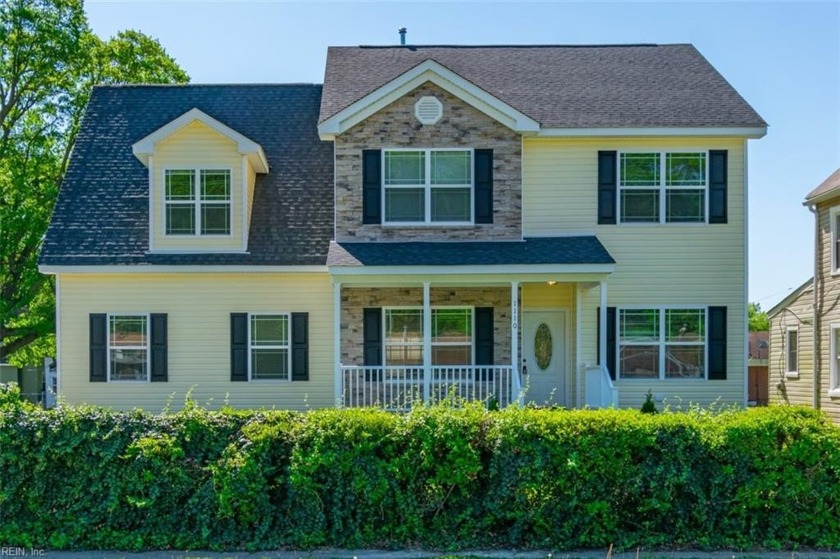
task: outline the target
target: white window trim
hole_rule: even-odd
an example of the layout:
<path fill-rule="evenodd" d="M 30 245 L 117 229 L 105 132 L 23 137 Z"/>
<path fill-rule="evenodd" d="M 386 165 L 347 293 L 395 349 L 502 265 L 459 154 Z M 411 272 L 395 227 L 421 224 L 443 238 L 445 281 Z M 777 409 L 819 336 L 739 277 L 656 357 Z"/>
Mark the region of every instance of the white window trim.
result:
<path fill-rule="evenodd" d="M 795 379 L 799 378 L 799 362 L 800 358 L 799 353 L 799 330 L 798 326 L 788 326 L 785 331 L 784 345 L 785 357 L 785 367 L 784 376 L 787 378 L 791 378 Z M 797 361 L 795 370 L 790 370 L 790 335 L 792 332 L 796 332 L 796 339 L 797 341 L 796 354 Z"/>
<path fill-rule="evenodd" d="M 112 382 L 122 384 L 145 384 L 151 381 L 151 326 L 150 313 L 146 312 L 115 312 L 106 314 L 107 354 L 107 383 Z M 146 321 L 146 343 L 145 347 L 137 346 L 118 346 L 113 349 L 136 350 L 146 350 L 146 378 L 133 380 L 123 379 L 112 379 L 111 336 L 111 319 L 118 316 L 121 317 L 145 317 Z"/>
<path fill-rule="evenodd" d="M 840 235 L 840 231 L 838 231 L 837 222 L 839 216 L 840 218 L 840 206 L 836 206 L 829 209 L 830 223 L 830 230 L 831 270 L 830 272 L 832 276 L 836 276 L 840 275 L 840 255 L 837 254 L 837 247 L 838 235 Z"/>
<path fill-rule="evenodd" d="M 233 199 L 234 185 L 234 176 L 232 167 L 228 166 L 204 165 L 197 166 L 191 165 L 183 166 L 168 166 L 161 169 L 162 198 L 163 202 L 162 223 L 164 238 L 173 239 L 206 238 L 224 239 L 233 237 L 234 225 Z M 230 225 L 228 234 L 201 234 L 201 227 L 202 223 L 201 216 L 201 171 L 227 171 L 229 175 L 229 199 L 225 201 L 212 200 L 207 202 L 219 204 L 226 203 L 228 207 L 229 221 Z M 195 197 L 192 201 L 175 200 L 171 201 L 167 200 L 167 186 L 166 179 L 168 171 L 193 171 L 195 179 L 194 189 Z M 173 234 L 167 233 L 168 218 L 167 213 L 167 207 L 172 204 L 188 204 L 193 205 L 195 229 L 194 234 Z"/>
<path fill-rule="evenodd" d="M 248 351 L 247 369 L 248 373 L 248 382 L 286 383 L 292 380 L 292 320 L 292 313 L 287 311 L 281 311 L 277 312 L 269 311 L 247 312 L 247 329 Z M 252 317 L 276 316 L 283 316 L 287 317 L 287 346 L 252 346 L 251 329 Z M 255 347 L 259 349 L 287 349 L 287 362 L 288 378 L 253 378 L 252 373 L 252 354 Z"/>
<path fill-rule="evenodd" d="M 840 323 L 830 323 L 830 357 L 831 361 L 830 366 L 830 373 L 829 396 L 833 398 L 840 398 L 840 370 L 838 370 L 837 362 L 838 352 L 840 348 L 837 343 L 837 335 L 840 330 Z"/>
<path fill-rule="evenodd" d="M 470 226 L 475 224 L 474 208 L 475 204 L 475 177 L 474 148 L 466 147 L 432 148 L 417 147 L 415 148 L 383 148 L 381 154 L 381 205 L 382 225 L 386 227 L 419 227 L 423 228 L 436 227 Z M 470 219 L 466 221 L 431 221 L 431 189 L 467 188 L 467 185 L 431 185 L 431 152 L 465 151 L 470 153 L 470 199 L 469 203 Z M 425 185 L 385 185 L 385 157 L 387 152 L 425 152 Z M 386 210 L 386 189 L 415 189 L 424 187 L 424 221 L 388 221 Z"/>
<path fill-rule="evenodd" d="M 615 360 L 617 372 L 615 379 L 626 382 L 662 381 L 671 382 L 698 382 L 708 380 L 709 322 L 709 307 L 701 305 L 628 305 L 616 308 L 616 350 Z M 623 310 L 659 310 L 659 341 L 647 343 L 631 343 L 625 344 L 621 343 L 620 317 Z M 703 377 L 695 378 L 669 378 L 665 376 L 665 369 L 666 353 L 665 348 L 669 345 L 695 345 L 704 347 L 704 372 Z M 666 326 L 665 315 L 667 310 L 704 310 L 704 342 L 689 342 L 675 343 L 666 341 Z M 634 346 L 632 345 L 645 346 L 658 345 L 660 349 L 659 354 L 659 365 L 658 378 L 626 378 L 621 375 L 621 345 Z"/>
<path fill-rule="evenodd" d="M 709 212 L 710 158 L 708 149 L 675 149 L 671 150 L 641 149 L 634 149 L 630 150 L 619 150 L 617 155 L 616 184 L 616 193 L 617 225 L 635 227 L 657 225 L 688 227 L 702 226 L 709 223 Z M 680 154 L 682 153 L 703 153 L 705 157 L 705 186 L 666 186 L 666 154 Z M 656 186 L 621 186 L 622 171 L 621 166 L 621 159 L 623 154 L 654 154 L 660 154 L 660 171 L 659 176 L 660 184 Z M 705 191 L 704 200 L 704 220 L 695 222 L 666 222 L 667 196 L 667 190 L 701 190 Z M 622 207 L 621 196 L 622 190 L 659 190 L 659 221 L 635 222 L 626 222 L 622 220 Z"/>
<path fill-rule="evenodd" d="M 394 310 L 419 310 L 422 318 L 423 306 L 390 306 L 382 308 L 382 330 L 383 328 L 382 359 L 383 367 L 413 367 L 422 368 L 427 356 L 423 352 L 423 363 L 416 365 L 389 365 L 387 362 L 387 347 L 397 345 L 405 345 L 403 344 L 389 344 L 387 340 L 387 312 Z M 435 310 L 442 310 L 463 309 L 470 310 L 471 318 L 470 354 L 471 352 L 470 364 L 466 365 L 451 365 L 452 367 L 467 366 L 475 366 L 475 353 L 476 349 L 475 336 L 475 306 L 467 305 L 443 305 L 439 306 L 432 306 L 431 309 L 433 315 Z M 431 347 L 454 347 L 466 345 L 462 343 L 448 342 L 434 342 L 432 339 Z M 421 338 L 419 345 L 422 354 L 424 348 L 424 344 Z M 430 366 L 449 366 L 447 365 L 435 365 L 430 362 Z M 431 355 L 427 357 L 431 361 Z M 415 343 L 409 346 L 414 347 Z"/>

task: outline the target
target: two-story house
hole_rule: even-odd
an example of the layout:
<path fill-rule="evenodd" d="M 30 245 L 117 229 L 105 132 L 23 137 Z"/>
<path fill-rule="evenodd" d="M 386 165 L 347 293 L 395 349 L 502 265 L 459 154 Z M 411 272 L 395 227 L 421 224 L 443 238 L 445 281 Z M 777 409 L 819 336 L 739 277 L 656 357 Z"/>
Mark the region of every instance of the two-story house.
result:
<path fill-rule="evenodd" d="M 92 96 L 42 253 L 41 270 L 57 276 L 59 390 L 66 401 L 158 409 L 171 400 L 176 407 L 189 389 L 200 402 L 291 408 L 379 405 L 394 409 L 451 396 L 507 403 L 522 401 L 571 407 L 640 404 L 648 390 L 675 403 L 746 402 L 746 141 L 766 134 L 766 123 L 691 45 L 618 45 L 614 46 L 418 46 L 329 48 L 324 85 L 130 86 L 97 88 Z"/>
<path fill-rule="evenodd" d="M 835 422 L 840 422 L 840 214 L 840 168 L 807 195 L 804 203 L 815 216 L 814 276 L 780 302 L 768 312 L 771 322 L 769 372 L 770 396 L 773 401 L 805 405 L 824 410 Z"/>

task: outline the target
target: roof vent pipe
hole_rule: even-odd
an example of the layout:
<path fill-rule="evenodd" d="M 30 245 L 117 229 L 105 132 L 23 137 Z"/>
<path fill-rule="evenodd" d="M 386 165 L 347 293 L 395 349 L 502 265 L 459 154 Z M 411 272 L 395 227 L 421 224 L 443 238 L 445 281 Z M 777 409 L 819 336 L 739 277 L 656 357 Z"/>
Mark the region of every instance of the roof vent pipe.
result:
<path fill-rule="evenodd" d="M 400 34 L 400 45 L 404 46 L 406 43 L 406 38 L 407 28 L 403 27 L 402 27 L 398 29 L 398 33 Z"/>

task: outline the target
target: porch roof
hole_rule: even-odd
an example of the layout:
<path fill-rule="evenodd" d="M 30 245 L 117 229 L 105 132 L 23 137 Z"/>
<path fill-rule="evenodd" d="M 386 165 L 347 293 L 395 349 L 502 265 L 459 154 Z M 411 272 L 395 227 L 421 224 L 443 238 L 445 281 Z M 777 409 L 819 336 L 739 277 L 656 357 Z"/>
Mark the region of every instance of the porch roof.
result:
<path fill-rule="evenodd" d="M 596 236 L 568 236 L 564 237 L 536 237 L 515 241 L 423 242 L 330 242 L 327 264 L 330 268 L 417 266 L 486 266 L 571 265 L 610 265 L 616 262 Z"/>

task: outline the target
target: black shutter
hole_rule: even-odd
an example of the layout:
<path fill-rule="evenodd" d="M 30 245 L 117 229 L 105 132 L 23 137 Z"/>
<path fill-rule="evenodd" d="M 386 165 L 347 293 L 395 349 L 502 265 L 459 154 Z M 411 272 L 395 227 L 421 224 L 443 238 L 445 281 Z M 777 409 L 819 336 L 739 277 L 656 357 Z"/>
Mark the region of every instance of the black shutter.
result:
<path fill-rule="evenodd" d="M 305 381 L 309 380 L 308 341 L 308 313 L 301 312 L 291 314 L 292 346 L 292 370 L 291 381 Z"/>
<path fill-rule="evenodd" d="M 381 366 L 383 362 L 383 341 L 382 308 L 364 308 L 363 313 L 363 366 L 368 367 Z M 379 380 L 379 375 L 373 374 L 366 370 L 365 375 L 365 380 Z"/>
<path fill-rule="evenodd" d="M 90 382 L 107 382 L 107 338 L 108 334 L 107 325 L 107 314 L 89 314 L 89 359 L 90 363 L 89 378 Z"/>
<path fill-rule="evenodd" d="M 381 224 L 381 213 L 382 179 L 381 171 L 382 163 L 381 154 L 381 150 L 363 150 L 362 165 L 362 174 L 363 180 L 362 190 L 363 200 L 363 224 Z"/>
<path fill-rule="evenodd" d="M 727 377 L 726 364 L 727 366 L 727 307 L 709 307 L 708 360 L 709 365 L 708 372 L 708 380 L 725 380 Z"/>
<path fill-rule="evenodd" d="M 475 365 L 480 366 L 484 365 L 489 367 L 477 369 L 477 380 L 483 380 L 492 381 L 494 374 L 492 366 L 494 365 L 494 309 L 491 307 L 480 307 L 475 309 Z"/>
<path fill-rule="evenodd" d="M 616 307 L 607 307 L 607 356 L 606 356 L 608 372 L 612 380 L 616 380 L 616 354 L 617 336 Z M 596 343 L 598 364 L 600 364 L 600 308 L 598 308 L 598 313 L 596 321 L 597 326 Z"/>
<path fill-rule="evenodd" d="M 167 314 L 150 314 L 150 320 L 151 324 L 150 333 L 151 367 L 150 380 L 153 382 L 167 382 L 168 378 L 168 356 L 167 341 L 168 335 Z"/>
<path fill-rule="evenodd" d="M 247 313 L 231 313 L 231 381 L 238 382 L 248 381 L 248 317 Z"/>
<path fill-rule="evenodd" d="M 474 204 L 474 214 L 475 223 L 480 224 L 489 224 L 493 223 L 493 188 L 494 184 L 493 171 L 493 166 L 494 162 L 492 149 L 476 149 L 474 152 L 474 175 L 475 181 Z"/>
<path fill-rule="evenodd" d="M 728 219 L 727 206 L 728 191 L 727 182 L 728 151 L 724 150 L 711 150 L 709 154 L 709 223 L 716 224 L 726 224 Z"/>
<path fill-rule="evenodd" d="M 613 151 L 598 151 L 598 224 L 616 224 L 617 178 L 617 152 Z"/>

